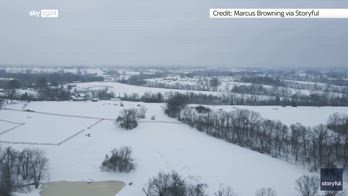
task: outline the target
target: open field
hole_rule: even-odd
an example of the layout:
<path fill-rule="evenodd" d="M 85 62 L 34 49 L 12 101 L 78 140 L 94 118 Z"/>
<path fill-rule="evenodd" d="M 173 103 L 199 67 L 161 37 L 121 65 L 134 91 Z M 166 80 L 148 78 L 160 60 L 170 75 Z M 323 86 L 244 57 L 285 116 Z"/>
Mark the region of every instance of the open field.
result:
<path fill-rule="evenodd" d="M 262 187 L 271 187 L 277 191 L 278 195 L 287 196 L 293 196 L 297 193 L 294 188 L 296 179 L 302 175 L 309 174 L 306 170 L 278 159 L 219 140 L 197 131 L 163 114 L 162 108 L 163 104 L 155 104 L 128 102 L 124 102 L 125 107 L 120 107 L 118 102 L 105 101 L 98 102 L 30 102 L 26 108 L 35 111 L 86 116 L 102 118 L 115 118 L 122 108 L 135 107 L 139 104 L 144 105 L 148 108 L 147 117 L 138 127 L 128 132 L 119 128 L 110 120 L 103 120 L 88 131 L 91 137 L 80 134 L 60 146 L 36 146 L 20 144 L 11 146 L 17 149 L 28 148 L 38 148 L 44 150 L 49 160 L 49 170 L 50 176 L 49 181 L 87 181 L 90 177 L 95 181 L 106 181 L 113 180 L 122 181 L 127 184 L 117 195 L 122 196 L 144 196 L 142 189 L 151 177 L 156 175 L 160 171 L 168 171 L 175 170 L 187 178 L 192 178 L 208 184 L 208 191 L 211 195 L 222 185 L 231 185 L 236 193 L 240 196 L 254 195 L 255 191 Z M 30 129 L 23 129 L 12 133 L 11 139 L 21 139 L 28 137 L 36 141 L 57 141 L 67 134 L 71 134 L 70 130 L 75 130 L 88 126 L 96 120 L 71 117 L 65 117 L 29 112 L 17 112 L 6 110 L 0 110 L 1 119 L 6 117 L 19 122 L 25 122 Z M 133 149 L 133 154 L 136 165 L 136 170 L 128 174 L 102 172 L 99 167 L 105 155 L 113 148 L 128 145 Z M 8 105 L 9 108 L 23 108 L 24 103 L 19 102 L 14 105 Z M 39 196 L 39 190 L 26 194 L 17 194 L 23 196 Z M 298 122 L 304 122 L 305 117 L 296 114 Z M 338 110 L 333 109 L 326 111 L 328 115 Z M 155 114 L 156 120 L 152 121 L 148 119 Z M 303 110 L 316 111 L 304 106 Z M 319 124 L 322 119 L 318 118 L 315 124 Z M 287 107 L 283 110 L 290 110 L 293 108 Z M 45 133 L 52 128 L 50 134 Z M 128 182 L 134 182 L 131 187 Z M 34 119 L 46 119 L 44 121 Z M 9 144 L 2 144 L 3 147 Z M 270 107 L 270 111 L 274 110 Z"/>
<path fill-rule="evenodd" d="M 77 132 L 87 127 L 97 121 L 97 120 L 90 119 L 74 118 L 58 116 L 53 116 L 37 114 L 32 112 L 8 111 L 5 112 L 0 112 L 0 119 L 4 120 L 24 122 L 24 125 L 11 130 L 1 135 L 0 136 L 0 141 L 15 142 L 47 143 L 54 144 L 58 143 L 63 140 Z"/>
<path fill-rule="evenodd" d="M 80 90 L 99 90 L 107 88 L 110 88 L 112 92 L 114 92 L 116 96 L 120 96 L 120 97 L 124 96 L 124 94 L 130 95 L 134 93 L 139 94 L 140 96 L 144 94 L 145 93 L 161 93 L 165 95 L 169 93 L 177 92 L 178 93 L 192 93 L 210 95 L 222 95 L 226 92 L 212 91 L 188 90 L 179 89 L 163 88 L 151 87 L 132 85 L 122 83 L 118 82 L 86 82 L 84 83 L 74 83 L 74 85 L 76 85 L 75 89 Z M 244 94 L 227 92 L 229 93 L 227 94 L 232 94 L 238 96 L 256 96 L 261 99 L 268 99 L 269 97 L 270 96 L 258 95 Z"/>

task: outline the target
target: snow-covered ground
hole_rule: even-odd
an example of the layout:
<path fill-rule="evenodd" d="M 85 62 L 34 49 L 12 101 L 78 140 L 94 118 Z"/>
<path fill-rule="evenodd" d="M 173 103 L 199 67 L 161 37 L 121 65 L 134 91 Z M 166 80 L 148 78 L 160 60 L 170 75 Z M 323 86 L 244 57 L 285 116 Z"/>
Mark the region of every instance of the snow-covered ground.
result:
<path fill-rule="evenodd" d="M 56 143 L 60 142 L 66 138 L 96 122 L 97 120 L 77 118 L 66 117 L 46 115 L 38 114 L 30 112 L 7 111 L 5 112 L 0 112 L 0 119 L 12 121 L 20 121 L 21 123 L 25 123 L 24 125 L 14 129 L 0 136 L 0 140 L 11 142 L 23 142 Z"/>
<path fill-rule="evenodd" d="M 293 196 L 297 194 L 294 188 L 296 179 L 302 175 L 309 173 L 305 170 L 281 160 L 222 141 L 195 130 L 186 125 L 164 115 L 162 109 L 163 104 L 156 104 L 124 102 L 125 107 L 138 107 L 138 104 L 144 105 L 148 108 L 147 117 L 138 127 L 130 131 L 126 131 L 115 126 L 113 121 L 105 120 L 101 122 L 88 131 L 91 137 L 81 134 L 65 143 L 59 146 L 10 145 L 16 149 L 29 148 L 39 148 L 44 150 L 49 160 L 49 181 L 83 181 L 91 178 L 96 181 L 103 180 L 119 180 L 127 183 L 132 181 L 134 185 L 125 187 L 117 196 L 144 196 L 142 189 L 151 177 L 157 175 L 159 171 L 169 171 L 174 170 L 186 177 L 195 177 L 200 181 L 208 184 L 208 190 L 211 196 L 221 184 L 230 185 L 239 196 L 249 196 L 254 195 L 256 190 L 262 187 L 271 187 L 277 191 L 278 195 L 285 196 Z M 62 117 L 28 112 L 0 110 L 0 119 L 27 123 L 21 127 L 21 131 L 11 130 L 12 138 L 20 140 L 27 136 L 33 139 L 42 141 L 56 137 L 57 139 L 66 133 L 88 125 L 92 120 L 81 119 L 74 117 Z M 91 116 L 102 118 L 115 118 L 121 109 L 119 102 L 103 101 L 99 102 L 31 102 L 24 108 L 32 110 L 61 114 Z M 120 147 L 125 145 L 131 146 L 137 167 L 135 171 L 128 174 L 101 172 L 99 167 L 106 153 L 116 147 Z M 24 103 L 20 102 L 14 105 L 7 105 L 8 108 L 19 109 L 23 108 Z M 313 116 L 301 116 L 294 113 L 289 114 L 302 121 Z M 28 194 L 17 194 L 23 196 L 39 196 L 38 192 L 34 191 Z M 299 111 L 309 108 L 293 108 L 287 107 L 277 111 L 297 109 Z M 155 121 L 149 120 L 152 115 L 157 116 Z M 7 136 L 0 134 L 0 140 Z M 279 115 L 285 120 L 286 115 Z M 45 136 L 53 134 L 51 138 Z M 9 144 L 2 144 L 3 147 Z M 273 111 L 271 106 L 269 111 Z"/>
<path fill-rule="evenodd" d="M 221 109 L 225 111 L 230 111 L 238 109 L 246 109 L 254 111 L 260 113 L 262 117 L 269 119 L 275 120 L 279 120 L 286 125 L 290 125 L 296 123 L 300 123 L 306 126 L 314 126 L 320 124 L 325 124 L 328 120 L 331 114 L 337 113 L 348 114 L 348 107 L 329 107 L 331 106 L 323 107 L 319 107 L 301 106 L 297 107 L 265 106 L 244 106 L 246 105 L 238 106 L 234 105 L 234 106 L 229 105 L 221 106 L 208 106 L 215 110 Z"/>

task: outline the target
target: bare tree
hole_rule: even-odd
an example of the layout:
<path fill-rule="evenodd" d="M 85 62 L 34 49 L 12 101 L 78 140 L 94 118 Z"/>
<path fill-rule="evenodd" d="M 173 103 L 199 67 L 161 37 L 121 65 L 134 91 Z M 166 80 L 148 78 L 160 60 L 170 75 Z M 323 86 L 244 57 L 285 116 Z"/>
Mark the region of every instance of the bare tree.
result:
<path fill-rule="evenodd" d="M 37 150 L 33 150 L 35 151 L 32 151 L 31 164 L 30 169 L 31 167 L 31 178 L 32 178 L 34 182 L 35 188 L 38 188 L 40 182 L 45 176 L 47 169 L 47 164 L 48 160 L 45 157 L 42 151 Z"/>
<path fill-rule="evenodd" d="M 203 183 L 199 183 L 195 185 L 188 185 L 187 190 L 187 196 L 207 196 L 206 192 L 205 191 L 205 187 L 206 189 L 207 185 Z"/>
<path fill-rule="evenodd" d="M 12 104 L 14 98 L 15 98 L 16 93 L 16 89 L 20 88 L 20 86 L 21 86 L 19 81 L 16 79 L 12 79 L 14 80 L 10 80 L 7 85 L 8 91 L 7 95 L 10 99 Z"/>
<path fill-rule="evenodd" d="M 302 140 L 304 133 L 305 135 L 307 131 L 305 127 L 302 125 L 298 123 L 290 126 L 291 128 L 291 135 L 290 139 L 291 145 L 291 151 L 292 153 L 295 157 L 295 161 L 297 162 L 299 158 L 298 159 L 300 151 L 302 143 L 301 142 L 301 138 Z"/>
<path fill-rule="evenodd" d="M 31 185 L 35 185 L 35 188 L 38 188 L 40 181 L 46 177 L 46 173 L 47 169 L 48 161 L 43 152 L 38 150 L 32 150 L 26 149 L 20 152 L 15 150 L 11 148 L 7 148 L 2 151 L 0 150 L 0 195 L 11 195 L 11 191 L 25 187 L 30 187 Z"/>
<path fill-rule="evenodd" d="M 216 77 L 214 77 L 210 79 L 209 84 L 211 88 L 215 91 L 216 91 L 218 86 L 221 84 L 218 78 Z"/>
<path fill-rule="evenodd" d="M 16 153 L 16 152 L 10 148 L 6 148 L 4 152 L 1 153 L 0 162 L 0 195 L 9 196 L 11 196 L 12 191 L 14 190 L 15 182 L 15 167 L 14 169 L 15 161 L 14 157 Z"/>
<path fill-rule="evenodd" d="M 176 93 L 168 98 L 165 111 L 166 114 L 171 117 L 178 117 L 180 113 L 181 110 L 186 106 L 188 97 L 182 94 Z"/>
<path fill-rule="evenodd" d="M 4 106 L 4 100 L 2 99 L 0 99 L 0 109 L 1 111 L 3 104 Z"/>
<path fill-rule="evenodd" d="M 119 149 L 113 149 L 110 156 L 108 155 L 105 156 L 105 160 L 103 162 L 101 166 L 101 169 L 116 172 L 125 172 L 127 173 L 135 169 L 134 159 L 132 157 L 132 151 L 130 147 L 126 146 Z"/>
<path fill-rule="evenodd" d="M 274 190 L 271 188 L 270 187 L 266 188 L 263 187 L 256 191 L 256 196 L 275 196 L 277 195 L 275 190 Z"/>
<path fill-rule="evenodd" d="M 304 175 L 296 180 L 296 189 L 299 193 L 299 196 L 317 196 L 318 194 L 320 182 L 319 183 L 319 178 L 315 176 L 310 176 Z"/>
<path fill-rule="evenodd" d="M 137 110 L 135 109 L 123 109 L 121 112 L 121 113 L 116 120 L 116 123 L 118 123 L 120 127 L 129 130 L 135 128 L 138 124 L 136 116 L 137 114 Z"/>
<path fill-rule="evenodd" d="M 220 186 L 219 190 L 217 192 L 216 191 L 214 195 L 217 196 L 237 196 L 237 194 L 235 194 L 230 186 L 224 187 L 225 186 Z"/>
<path fill-rule="evenodd" d="M 137 113 L 136 117 L 139 118 L 143 118 L 141 119 L 146 118 L 146 116 L 147 108 L 145 106 L 141 106 L 137 109 Z"/>
<path fill-rule="evenodd" d="M 208 186 L 206 184 L 200 183 L 193 184 L 184 180 L 179 174 L 174 171 L 170 173 L 166 173 L 160 172 L 157 176 L 150 179 L 147 185 L 147 187 L 143 188 L 143 192 L 144 192 L 146 196 L 206 196 L 205 188 Z"/>

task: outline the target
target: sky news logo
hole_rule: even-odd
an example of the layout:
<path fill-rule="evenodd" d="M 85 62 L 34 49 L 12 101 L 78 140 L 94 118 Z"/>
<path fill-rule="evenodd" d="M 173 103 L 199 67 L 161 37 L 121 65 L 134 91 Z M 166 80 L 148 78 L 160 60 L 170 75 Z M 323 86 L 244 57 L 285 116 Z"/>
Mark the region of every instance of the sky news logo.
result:
<path fill-rule="evenodd" d="M 320 172 L 321 181 L 320 183 L 321 191 L 342 191 L 343 189 L 343 169 L 333 168 L 322 168 Z"/>
<path fill-rule="evenodd" d="M 29 16 L 33 17 L 50 18 L 58 18 L 59 14 L 58 9 L 42 9 L 40 10 L 33 10 L 29 11 Z"/>

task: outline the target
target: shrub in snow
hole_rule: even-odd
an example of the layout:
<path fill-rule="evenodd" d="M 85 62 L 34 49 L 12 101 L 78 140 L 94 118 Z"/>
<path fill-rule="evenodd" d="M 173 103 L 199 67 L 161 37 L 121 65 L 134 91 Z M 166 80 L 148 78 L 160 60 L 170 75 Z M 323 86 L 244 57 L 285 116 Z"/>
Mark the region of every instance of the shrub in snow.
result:
<path fill-rule="evenodd" d="M 134 159 L 132 157 L 132 151 L 130 147 L 126 146 L 119 149 L 114 149 L 112 150 L 110 155 L 106 155 L 104 161 L 102 162 L 101 169 L 103 170 L 117 172 L 125 172 L 127 173 L 135 169 Z"/>
<path fill-rule="evenodd" d="M 184 180 L 180 175 L 173 171 L 172 173 L 166 173 L 160 172 L 157 176 L 150 179 L 147 185 L 147 187 L 143 188 L 143 192 L 144 192 L 146 196 L 201 196 L 206 196 L 205 190 L 207 186 L 206 184 L 199 183 L 193 184 Z"/>
<path fill-rule="evenodd" d="M 116 123 L 122 128 L 129 130 L 134 128 L 137 127 L 138 123 L 137 120 L 137 110 L 135 109 L 123 109 L 117 119 L 116 118 Z"/>
<path fill-rule="evenodd" d="M 141 107 L 137 109 L 137 113 L 136 117 L 138 118 L 142 118 L 142 119 L 146 118 L 146 116 L 147 108 L 144 106 L 139 106 Z"/>
<path fill-rule="evenodd" d="M 264 187 L 256 191 L 256 196 L 275 196 L 277 195 L 275 191 L 276 190 L 272 190 L 274 189 L 267 187 L 269 188 L 264 188 Z"/>
<path fill-rule="evenodd" d="M 156 118 L 154 114 L 152 117 L 151 115 L 151 120 L 155 120 Z"/>
<path fill-rule="evenodd" d="M 296 180 L 296 189 L 299 193 L 300 196 L 317 196 L 318 194 L 320 182 L 319 183 L 319 178 L 315 176 L 310 176 L 304 175 Z"/>

